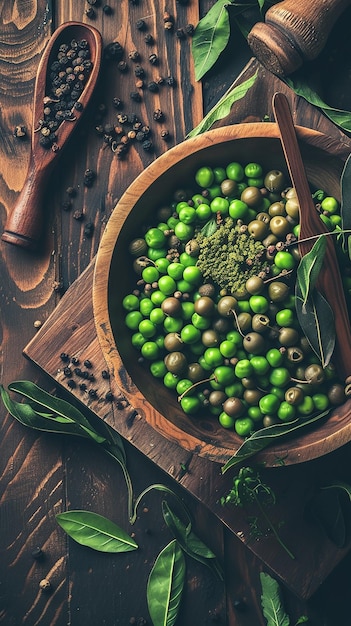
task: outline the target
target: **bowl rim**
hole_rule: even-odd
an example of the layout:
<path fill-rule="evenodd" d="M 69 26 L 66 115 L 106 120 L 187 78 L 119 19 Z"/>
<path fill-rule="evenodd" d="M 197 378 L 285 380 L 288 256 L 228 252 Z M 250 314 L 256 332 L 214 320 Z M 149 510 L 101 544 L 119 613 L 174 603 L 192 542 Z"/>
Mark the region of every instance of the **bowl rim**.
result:
<path fill-rule="evenodd" d="M 187 139 L 173 147 L 156 159 L 144 170 L 139 174 L 124 192 L 113 210 L 104 230 L 96 257 L 93 281 L 93 305 L 94 319 L 98 340 L 111 374 L 120 387 L 119 369 L 124 365 L 115 342 L 109 315 L 108 300 L 108 292 L 109 276 L 115 242 L 124 224 L 126 212 L 149 187 L 154 180 L 178 162 L 180 155 L 184 156 L 184 145 L 188 146 L 192 154 L 216 144 L 242 138 L 280 138 L 278 127 L 274 122 L 254 122 L 220 127 Z M 351 401 L 347 401 L 340 410 L 336 411 L 328 418 L 328 429 L 316 428 L 314 432 L 320 431 L 320 436 L 316 436 L 307 441 L 305 434 L 289 439 L 287 446 L 284 440 L 259 452 L 255 458 L 269 467 L 279 464 L 279 459 L 284 459 L 284 463 L 288 465 L 314 459 L 333 451 L 351 439 L 351 421 L 349 417 L 351 410 Z M 184 437 L 184 431 L 169 420 L 150 404 L 124 369 L 122 391 L 133 408 L 155 429 L 163 436 L 184 448 L 210 460 L 222 463 L 226 462 L 236 451 L 231 448 L 221 448 L 221 454 L 216 446 L 188 433 Z M 335 140 L 316 130 L 296 125 L 297 137 L 312 147 L 326 151 Z M 349 153 L 345 146 L 345 154 L 337 155 L 341 162 L 346 159 Z"/>

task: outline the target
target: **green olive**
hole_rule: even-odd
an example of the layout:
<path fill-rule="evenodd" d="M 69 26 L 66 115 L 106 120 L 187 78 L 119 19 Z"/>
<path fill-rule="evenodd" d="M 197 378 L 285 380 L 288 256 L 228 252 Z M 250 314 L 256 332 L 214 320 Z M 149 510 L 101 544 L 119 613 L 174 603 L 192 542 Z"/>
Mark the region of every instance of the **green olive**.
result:
<path fill-rule="evenodd" d="M 205 371 L 199 363 L 195 362 L 188 365 L 187 373 L 186 375 L 188 379 L 194 383 L 205 379 L 206 377 L 206 373 Z"/>
<path fill-rule="evenodd" d="M 227 396 L 224 391 L 219 390 L 215 390 L 210 393 L 209 398 L 208 398 L 211 405 L 212 406 L 216 406 L 216 407 L 224 405 L 222 404 L 227 400 Z"/>
<path fill-rule="evenodd" d="M 260 399 L 264 394 L 264 392 L 258 389 L 254 388 L 255 389 L 245 389 L 243 396 L 243 399 L 250 405 L 258 405 L 258 403 Z"/>
<path fill-rule="evenodd" d="M 273 234 L 283 239 L 291 230 L 291 225 L 285 217 L 281 215 L 277 215 L 272 217 L 269 224 L 270 230 Z"/>
<path fill-rule="evenodd" d="M 286 186 L 286 180 L 284 174 L 279 170 L 270 170 L 266 175 L 264 179 L 264 185 L 269 192 L 279 192 L 283 191 Z"/>
<path fill-rule="evenodd" d="M 173 296 L 172 296 L 165 298 L 161 304 L 161 308 L 163 312 L 167 315 L 174 317 L 181 317 L 182 313 L 182 308 L 181 303 L 179 299 Z"/>
<path fill-rule="evenodd" d="M 334 383 L 330 388 L 328 391 L 328 398 L 331 404 L 335 406 L 341 405 L 346 399 L 345 392 L 343 385 L 342 385 L 338 383 Z"/>
<path fill-rule="evenodd" d="M 133 256 L 138 257 L 146 254 L 148 249 L 148 247 L 144 239 L 142 238 L 136 238 L 130 243 L 129 247 L 129 251 Z"/>
<path fill-rule="evenodd" d="M 216 331 L 212 329 L 207 329 L 209 330 L 205 330 L 202 334 L 202 342 L 205 347 L 214 347 L 220 344 L 221 339 L 220 334 Z"/>
<path fill-rule="evenodd" d="M 268 291 L 268 295 L 270 300 L 274 302 L 280 302 L 286 299 L 289 293 L 289 289 L 288 285 L 280 281 L 274 281 L 269 284 Z"/>
<path fill-rule="evenodd" d="M 205 296 L 212 297 L 215 295 L 216 291 L 215 286 L 211 283 L 205 283 L 199 287 L 198 290 L 198 291 L 201 296 Z"/>
<path fill-rule="evenodd" d="M 171 332 L 167 334 L 166 334 L 164 338 L 164 348 L 169 352 L 181 351 L 184 347 L 184 343 L 181 339 L 180 334 L 175 332 Z"/>
<path fill-rule="evenodd" d="M 215 310 L 215 304 L 213 300 L 209 297 L 207 296 L 202 296 L 196 300 L 194 304 L 194 308 L 196 313 L 201 316 L 206 317 L 210 317 L 214 314 Z"/>
<path fill-rule="evenodd" d="M 298 363 L 302 361 L 305 357 L 304 353 L 302 349 L 296 346 L 292 347 L 288 347 L 287 352 L 286 351 L 287 358 L 290 363 Z"/>
<path fill-rule="evenodd" d="M 250 295 L 255 295 L 260 294 L 263 292 L 265 285 L 263 279 L 258 276 L 252 276 L 246 281 L 245 285 L 246 289 Z"/>
<path fill-rule="evenodd" d="M 269 215 L 272 217 L 279 215 L 281 216 L 285 216 L 286 214 L 285 205 L 282 201 L 278 201 L 271 204 L 268 210 Z"/>
<path fill-rule="evenodd" d="M 262 202 L 263 198 L 262 194 L 259 188 L 252 186 L 247 186 L 241 194 L 240 199 L 251 208 L 256 208 L 260 206 Z"/>
<path fill-rule="evenodd" d="M 240 332 L 244 333 L 252 329 L 252 317 L 250 313 L 246 312 L 241 312 L 237 317 L 237 325 L 240 331 Z"/>
<path fill-rule="evenodd" d="M 255 314 L 252 318 L 252 330 L 259 333 L 263 333 L 269 329 L 270 321 L 269 317 L 267 315 L 261 314 Z"/>
<path fill-rule="evenodd" d="M 268 225 L 264 222 L 260 220 L 256 219 L 251 221 L 248 225 L 248 231 L 251 236 L 256 240 L 262 241 L 266 236 L 268 231 Z"/>
<path fill-rule="evenodd" d="M 295 346 L 298 343 L 299 339 L 299 334 L 297 330 L 291 327 L 284 327 L 279 330 L 279 341 L 281 345 L 287 347 L 291 346 Z"/>

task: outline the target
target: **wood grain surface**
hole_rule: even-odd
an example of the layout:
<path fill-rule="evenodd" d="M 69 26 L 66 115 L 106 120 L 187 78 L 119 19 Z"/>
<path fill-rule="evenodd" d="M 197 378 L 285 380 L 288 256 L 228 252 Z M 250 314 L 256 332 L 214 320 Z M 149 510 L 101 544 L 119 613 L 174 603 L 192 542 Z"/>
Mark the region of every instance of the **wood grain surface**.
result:
<path fill-rule="evenodd" d="M 138 3 L 110 1 L 115 13 L 110 18 L 97 9 L 94 24 L 101 32 L 105 44 L 118 39 L 128 51 L 137 46 L 144 55 L 148 52 L 134 26 L 138 17 L 153 16 L 148 26 L 157 39 L 160 57 L 165 64 L 162 71 L 175 73 L 179 89 L 160 91 L 156 97 L 146 93 L 142 106 L 143 120 L 153 126 L 155 151 L 147 154 L 136 145 L 125 161 L 117 161 L 95 131 L 97 106 L 107 104 L 106 124 L 116 114 L 111 105 L 111 97 L 119 96 L 122 77 L 111 65 L 107 68 L 85 124 L 48 184 L 46 196 L 46 222 L 41 250 L 32 256 L 3 242 L 0 246 L 1 382 L 5 385 L 14 380 L 29 379 L 75 403 L 73 394 L 66 394 L 54 345 L 50 355 L 55 381 L 22 356 L 23 349 L 36 335 L 35 322 L 45 322 L 59 305 L 65 308 L 65 291 L 69 321 L 62 337 L 69 352 L 72 333 L 85 339 L 92 320 L 90 306 L 78 310 L 70 304 L 71 293 L 84 300 L 84 281 L 88 279 L 105 224 L 117 200 L 136 175 L 162 151 L 180 140 L 231 85 L 250 56 L 239 37 L 201 85 L 194 82 L 192 66 L 187 71 L 188 53 L 179 53 L 190 44 L 165 37 L 159 3 L 142 0 Z M 36 625 L 128 624 L 141 618 L 149 621 L 145 593 L 147 576 L 158 552 L 171 538 L 161 519 L 160 494 L 154 493 L 144 498 L 134 531 L 141 548 L 131 556 L 98 554 L 68 540 L 55 521 L 55 513 L 70 508 L 85 508 L 107 516 L 128 529 L 125 485 L 119 468 L 93 445 L 63 437 L 38 434 L 21 426 L 0 407 L 0 477 L 0 623 Z M 226 586 L 219 585 L 207 569 L 189 561 L 186 592 L 179 621 L 182 625 L 217 622 L 237 626 L 265 626 L 260 605 L 259 571 L 272 571 L 227 528 L 225 517 L 233 514 L 223 509 L 223 523 L 210 511 L 206 499 L 212 477 L 192 471 L 193 458 L 182 452 L 181 461 L 190 464 L 190 472 L 181 477 L 181 468 L 170 460 L 167 473 L 158 466 L 161 454 L 148 440 L 150 459 L 128 440 L 128 415 L 126 411 L 126 453 L 136 494 L 153 482 L 167 482 L 185 499 L 194 517 L 194 527 L 202 539 L 209 544 L 223 562 L 226 572 Z M 84 0 L 55 2 L 3 0 L 0 4 L 0 124 L 2 153 L 0 160 L 0 213 L 3 226 L 23 186 L 29 160 L 29 143 L 13 138 L 14 125 L 23 124 L 30 130 L 34 81 L 39 60 L 51 31 L 67 20 L 87 21 Z M 312 531 L 320 537 L 324 549 L 310 547 L 316 573 L 310 587 L 299 559 L 294 564 L 305 595 L 315 592 L 308 601 L 300 599 L 287 587 L 283 586 L 284 599 L 293 624 L 302 614 L 308 614 L 312 624 L 349 626 L 350 554 L 326 543 L 322 530 Z M 348 81 L 347 28 L 351 20 L 348 12 L 331 41 L 320 66 L 313 65 L 313 78 L 339 107 L 351 103 Z M 349 445 L 321 461 L 300 467 L 298 479 L 291 480 L 295 468 L 283 468 L 286 484 L 308 485 L 309 475 L 350 481 Z M 276 84 L 260 80 L 252 103 L 248 100 L 244 109 L 236 108 L 236 121 L 271 116 L 269 101 Z M 173 1 L 166 5 L 181 24 L 196 20 L 213 2 L 190 2 L 186 7 Z M 165 146 L 151 118 L 156 103 L 163 109 L 172 140 Z M 126 109 L 132 110 L 128 96 L 136 81 L 131 71 L 123 76 Z M 330 123 L 310 108 L 310 126 L 325 132 Z M 97 170 L 96 184 L 88 190 L 81 184 L 87 167 Z M 335 126 L 331 131 L 335 141 L 349 150 L 349 141 Z M 69 185 L 78 190 L 70 211 L 64 210 Z M 39 593 L 39 581 L 48 576 L 52 584 L 50 594 Z M 293 98 L 295 120 L 305 110 L 305 102 Z M 93 360 L 100 352 L 96 339 L 86 349 Z M 289 488 L 284 494 L 279 490 L 282 507 L 276 510 L 277 519 L 284 511 Z M 44 552 L 43 561 L 33 560 L 32 551 L 38 545 Z M 266 552 L 278 550 L 270 537 L 265 539 Z M 91 238 L 83 233 L 87 222 L 95 225 Z M 47 356 L 48 346 L 43 343 L 37 357 Z M 76 211 L 84 213 L 81 221 L 72 217 Z M 138 434 L 138 420 L 132 420 L 136 438 Z M 245 610 L 239 612 L 237 600 L 244 602 Z M 293 549 L 301 550 L 298 535 Z M 245 519 L 238 515 L 237 530 Z M 324 581 L 326 569 L 333 572 Z M 163 454 L 171 453 L 167 443 Z M 296 501 L 301 493 L 295 486 Z M 44 334 L 55 321 L 50 320 Z"/>

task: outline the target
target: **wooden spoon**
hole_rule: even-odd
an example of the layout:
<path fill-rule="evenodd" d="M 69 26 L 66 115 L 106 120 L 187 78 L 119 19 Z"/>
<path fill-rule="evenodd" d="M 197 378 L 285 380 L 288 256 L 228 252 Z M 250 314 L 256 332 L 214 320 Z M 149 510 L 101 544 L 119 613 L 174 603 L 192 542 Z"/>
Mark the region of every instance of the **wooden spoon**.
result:
<path fill-rule="evenodd" d="M 97 82 L 101 64 L 102 48 L 102 39 L 100 33 L 93 27 L 79 22 L 68 22 L 61 25 L 54 33 L 47 45 L 39 63 L 34 92 L 33 119 L 31 137 L 31 150 L 29 166 L 24 186 L 13 210 L 9 216 L 2 237 L 3 241 L 29 249 L 35 249 L 42 234 L 43 216 L 42 198 L 49 172 L 58 159 L 78 124 L 92 95 Z M 43 117 L 44 102 L 47 86 L 47 79 L 50 72 L 50 66 L 56 57 L 60 45 L 64 43 L 68 44 L 74 39 L 79 42 L 84 39 L 88 42 L 91 61 L 93 65 L 79 100 L 82 110 L 74 109 L 73 121 L 63 121 L 57 129 L 54 149 L 46 149 L 39 144 L 40 134 L 37 130 Z"/>
<path fill-rule="evenodd" d="M 320 218 L 314 205 L 305 170 L 289 105 L 286 96 L 282 93 L 276 93 L 273 97 L 273 110 L 280 134 L 282 146 L 292 183 L 295 189 L 300 209 L 300 230 L 299 239 L 303 240 L 309 237 L 315 237 L 310 241 L 301 241 L 298 246 L 302 256 L 312 248 L 316 235 L 329 232 Z M 326 236 L 327 246 L 323 266 L 318 281 L 318 287 L 323 293 L 333 310 L 334 316 L 336 336 L 336 343 L 333 357 L 333 361 L 340 375 L 344 379 L 351 374 L 351 341 L 350 324 L 340 272 L 333 241 L 331 236 Z"/>

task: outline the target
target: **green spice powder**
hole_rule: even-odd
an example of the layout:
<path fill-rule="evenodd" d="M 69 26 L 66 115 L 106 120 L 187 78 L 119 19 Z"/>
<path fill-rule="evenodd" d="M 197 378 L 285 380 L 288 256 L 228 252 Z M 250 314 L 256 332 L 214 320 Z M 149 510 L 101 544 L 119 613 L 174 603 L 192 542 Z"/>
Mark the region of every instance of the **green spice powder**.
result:
<path fill-rule="evenodd" d="M 252 236 L 239 225 L 235 224 L 234 220 L 227 217 L 212 235 L 205 236 L 200 232 L 196 237 L 200 247 L 197 265 L 206 279 L 210 279 L 221 288 L 232 294 L 243 289 L 247 280 L 265 269 L 269 265 L 262 257 L 265 251 L 265 247 L 260 241 L 256 241 Z"/>

